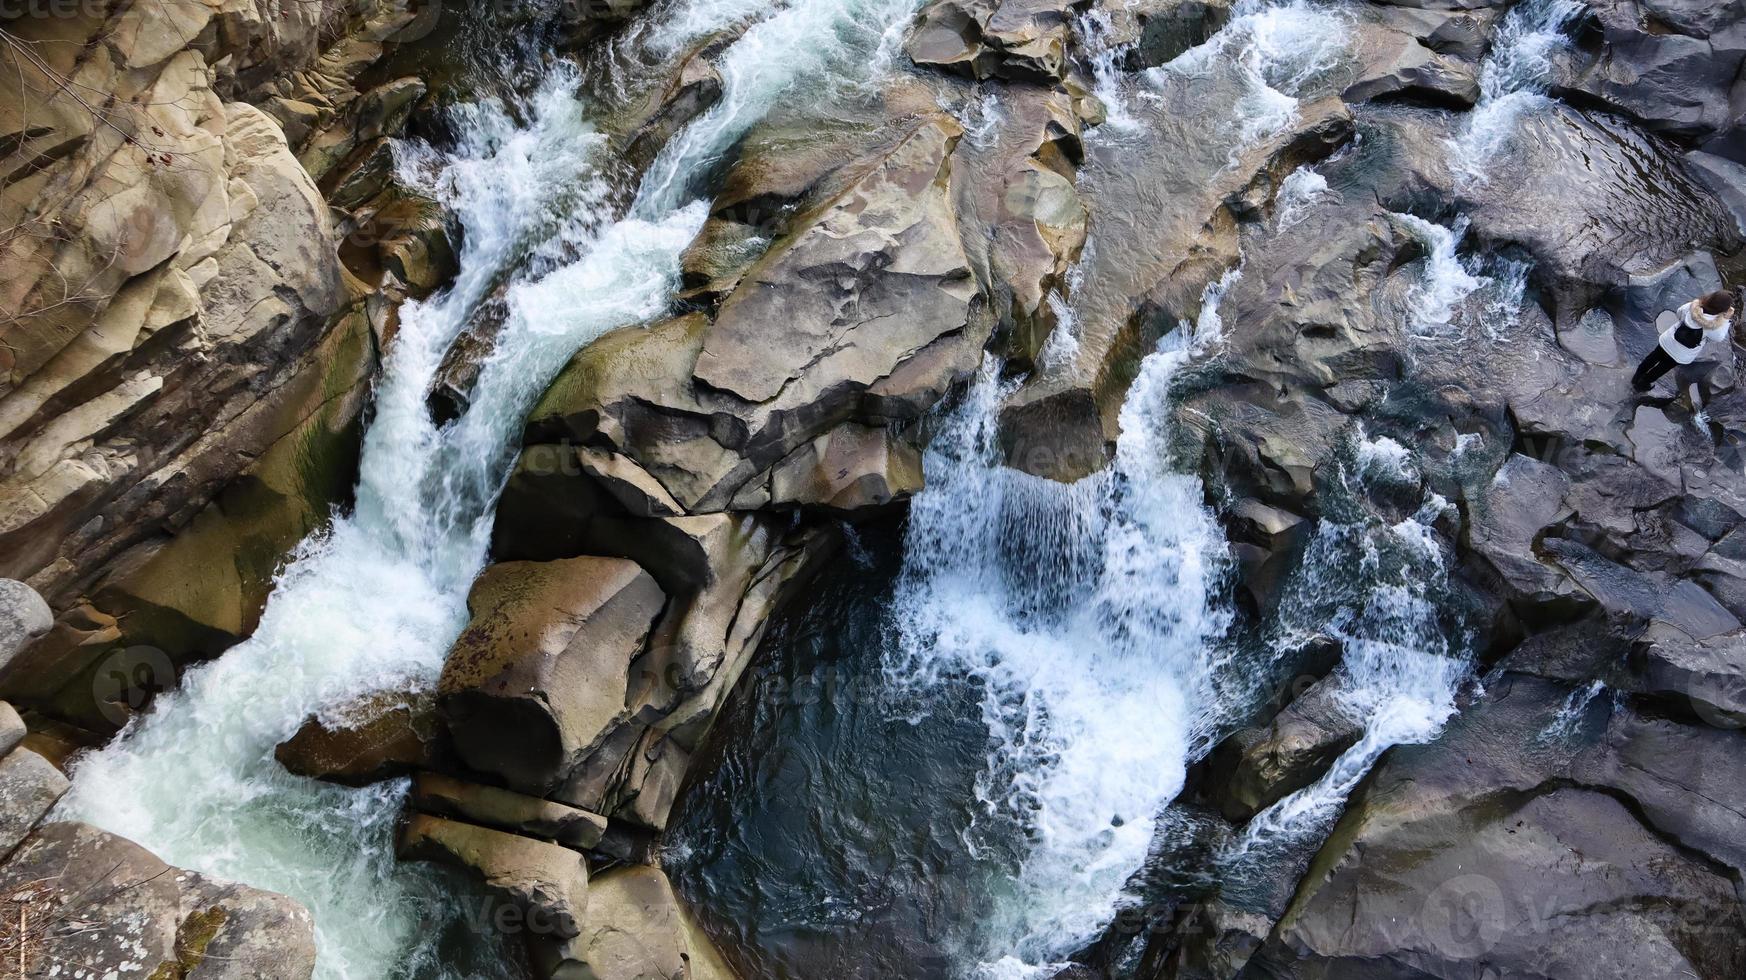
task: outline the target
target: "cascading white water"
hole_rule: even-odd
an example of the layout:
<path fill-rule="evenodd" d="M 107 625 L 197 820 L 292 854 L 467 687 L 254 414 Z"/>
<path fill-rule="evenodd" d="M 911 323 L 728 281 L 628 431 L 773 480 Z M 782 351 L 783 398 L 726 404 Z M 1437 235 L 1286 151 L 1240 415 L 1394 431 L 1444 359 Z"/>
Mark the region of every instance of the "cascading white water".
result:
<path fill-rule="evenodd" d="M 303 544 L 282 573 L 255 635 L 212 663 L 196 668 L 104 749 L 82 758 L 58 817 L 86 820 L 134 839 L 175 864 L 291 895 L 314 912 L 321 978 L 470 975 L 499 968 L 439 962 L 436 945 L 458 912 L 431 874 L 393 861 L 391 833 L 404 783 L 349 789 L 289 775 L 272 758 L 273 748 L 313 712 L 337 718 L 362 694 L 430 684 L 466 618 L 465 592 L 484 561 L 493 510 L 526 408 L 573 352 L 606 330 L 656 317 L 670 304 L 681 252 L 704 221 L 694 175 L 705 171 L 766 111 L 805 79 L 822 90 L 865 83 L 913 0 L 800 0 L 778 9 L 720 0 L 664 8 L 671 29 L 650 36 L 706 35 L 755 10 L 764 17 L 720 56 L 723 100 L 665 150 L 625 217 L 615 220 L 606 208 L 605 141 L 588 126 L 574 70 L 560 62 L 518 115 L 495 103 L 462 110 L 463 144 L 444 154 L 415 149 L 402 157 L 402 172 L 439 196 L 465 225 L 460 274 L 447 292 L 403 308 L 366 435 L 355 511 Z M 432 423 L 424 401 L 444 352 L 493 289 L 502 288 L 508 316 L 462 416 L 442 428 Z"/>
<path fill-rule="evenodd" d="M 1219 859 L 1225 878 L 1240 887 L 1247 878 L 1261 878 L 1266 865 L 1326 835 L 1352 790 L 1389 747 L 1434 739 L 1454 711 L 1456 693 L 1471 671 L 1464 637 L 1450 636 L 1440 616 L 1448 572 L 1442 548 L 1431 526 L 1450 505 L 1433 492 L 1415 514 L 1392 525 L 1369 515 L 1321 521 L 1288 588 L 1281 621 L 1282 639 L 1289 646 L 1316 632 L 1324 633 L 1341 643 L 1343 657 L 1331 681 L 1337 684 L 1336 705 L 1363 732 L 1314 783 L 1290 794 L 1255 816 Z M 1341 476 L 1350 492 L 1419 486 L 1419 475 L 1410 451 L 1390 438 L 1367 438 L 1360 430 Z"/>
<path fill-rule="evenodd" d="M 1239 266 L 1206 288 L 1200 315 L 1143 360 L 1121 411 L 1116 456 L 1109 468 L 1068 485 L 1006 468 L 997 441 L 997 407 L 1012 388 L 990 364 L 930 444 L 926 459 L 927 489 L 912 501 L 902 572 L 890 615 L 897 642 L 887 661 L 888 683 L 920 699 L 967 681 L 979 689 L 990 752 L 976 789 L 990 837 L 1021 838 L 1024 852 L 1010 879 L 992 886 L 998 893 L 969 958 L 992 978 L 1045 977 L 1107 924 L 1148 852 L 1158 816 L 1182 787 L 1187 765 L 1205 751 L 1237 698 L 1225 696 L 1232 649 L 1220 642 L 1232 618 L 1222 581 L 1230 568 L 1226 545 L 1197 478 L 1170 470 L 1167 391 L 1173 372 L 1220 333 L 1219 302 L 1242 274 Z M 1214 70 L 1213 59 L 1237 58 L 1245 91 L 1236 111 L 1240 142 L 1232 154 L 1290 124 L 1302 92 L 1345 52 L 1344 20 L 1327 8 L 1298 0 L 1279 4 L 1246 0 L 1226 30 L 1160 70 L 1191 74 Z M 1119 50 L 1098 48 L 1099 90 L 1111 118 L 1094 138 L 1124 139 L 1125 89 L 1115 66 Z M 1067 292 L 1049 297 L 1059 324 L 1040 361 L 1044 372 L 1063 362 L 1076 339 L 1073 297 L 1083 284 L 1070 275 Z M 1081 34 L 1100 39 L 1101 22 L 1090 16 L 1077 24 Z M 1094 230 L 1085 255 L 1099 248 Z"/>
<path fill-rule="evenodd" d="M 1250 146 L 1285 129 L 1296 117 L 1299 104 L 1298 94 L 1339 64 L 1349 48 L 1349 15 L 1335 7 L 1302 0 L 1239 0 L 1230 22 L 1209 41 L 1185 52 L 1162 69 L 1187 74 L 1209 74 L 1227 60 L 1239 68 L 1245 91 L 1235 110 L 1240 139 L 1231 151 L 1233 161 Z"/>
<path fill-rule="evenodd" d="M 1407 213 L 1393 216 L 1407 226 L 1429 250 L 1420 262 L 1419 279 L 1409 297 L 1409 332 L 1416 340 L 1459 341 L 1471 338 L 1475 329 L 1491 340 L 1502 340 L 1519 319 L 1531 264 L 1527 260 L 1495 255 L 1464 255 L 1459 251 L 1470 224 L 1465 216 L 1458 217 L 1450 226 L 1440 225 Z"/>
<path fill-rule="evenodd" d="M 1216 641 L 1228 623 L 1217 582 L 1226 564 L 1224 542 L 1195 477 L 1170 472 L 1167 456 L 1166 394 L 1170 375 L 1188 358 L 1182 330 L 1144 361 L 1123 410 L 1116 459 L 1108 469 L 1068 485 L 1003 467 L 995 438 L 998 402 L 1008 391 L 991 363 L 930 446 L 926 461 L 928 489 L 913 502 L 906 542 L 906 562 L 891 612 L 898 640 L 887 667 L 888 682 L 920 695 L 968 679 L 981 689 L 991 749 L 977 789 L 990 821 L 1025 833 L 1029 849 L 985 933 L 981 955 L 991 976 L 1028 976 L 1095 935 L 1111 915 L 1129 874 L 1144 858 L 1157 812 L 1180 788 L 1188 759 L 1213 726 L 1219 700 L 1212 689 L 1221 663 Z"/>
<path fill-rule="evenodd" d="M 1587 714 L 1589 706 L 1607 689 L 1603 680 L 1595 679 L 1585 686 L 1571 691 L 1554 717 L 1538 735 L 1538 739 L 1543 742 L 1554 742 L 1571 737 L 1579 731 Z"/>
<path fill-rule="evenodd" d="M 1522 117 L 1550 103 L 1546 94 L 1555 56 L 1570 44 L 1565 32 L 1584 8 L 1580 0 L 1524 0 L 1509 10 L 1494 33 L 1492 49 L 1480 68 L 1481 99 L 1464 119 L 1461 130 L 1449 144 L 1450 161 L 1459 181 L 1483 184 L 1500 154 L 1507 148 Z"/>
<path fill-rule="evenodd" d="M 1284 231 L 1299 223 L 1313 206 L 1324 199 L 1329 193 L 1329 186 L 1325 177 L 1312 166 L 1306 165 L 1297 168 L 1282 182 L 1275 199 L 1274 212 L 1274 222 L 1276 231 Z"/>
<path fill-rule="evenodd" d="M 1124 82 L 1125 76 L 1121 66 L 1133 47 L 1132 43 L 1117 43 L 1112 40 L 1113 24 L 1107 11 L 1097 6 L 1090 6 L 1076 17 L 1073 24 L 1080 48 L 1084 51 L 1092 74 L 1093 92 L 1103 107 L 1105 116 L 1103 127 L 1118 133 L 1136 133 L 1141 127 L 1129 110 Z"/>

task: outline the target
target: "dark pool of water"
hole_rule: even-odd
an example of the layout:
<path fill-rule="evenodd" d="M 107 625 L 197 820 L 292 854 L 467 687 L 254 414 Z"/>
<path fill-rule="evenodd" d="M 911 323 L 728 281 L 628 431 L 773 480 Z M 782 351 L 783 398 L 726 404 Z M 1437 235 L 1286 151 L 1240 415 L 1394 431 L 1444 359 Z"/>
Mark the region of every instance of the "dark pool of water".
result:
<path fill-rule="evenodd" d="M 859 546 L 839 555 L 819 581 L 806 590 L 807 605 L 781 615 L 720 718 L 676 813 L 665 863 L 681 893 L 744 976 L 785 980 L 836 980 L 949 978 L 974 944 L 974 929 L 1016 858 L 1022 835 L 993 825 L 976 802 L 975 780 L 984 766 L 989 736 L 971 689 L 943 690 L 925 704 L 895 702 L 881 676 L 888 626 L 886 607 L 901 563 L 901 525 L 894 521 L 859 529 Z"/>

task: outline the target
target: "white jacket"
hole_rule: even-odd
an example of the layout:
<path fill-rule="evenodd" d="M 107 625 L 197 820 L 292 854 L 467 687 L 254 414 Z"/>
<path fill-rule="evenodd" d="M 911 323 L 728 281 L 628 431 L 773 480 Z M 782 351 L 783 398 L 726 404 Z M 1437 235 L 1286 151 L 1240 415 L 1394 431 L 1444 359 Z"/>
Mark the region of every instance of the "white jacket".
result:
<path fill-rule="evenodd" d="M 1713 316 L 1705 313 L 1695 300 L 1672 312 L 1663 314 L 1657 325 L 1666 327 L 1660 335 L 1659 346 L 1679 365 L 1688 365 L 1695 361 L 1704 349 L 1716 345 L 1724 347 L 1729 343 L 1732 327 L 1731 318 L 1719 315 Z M 1688 338 L 1691 330 L 1701 331 L 1701 337 L 1690 347 L 1676 335 L 1685 327 Z"/>

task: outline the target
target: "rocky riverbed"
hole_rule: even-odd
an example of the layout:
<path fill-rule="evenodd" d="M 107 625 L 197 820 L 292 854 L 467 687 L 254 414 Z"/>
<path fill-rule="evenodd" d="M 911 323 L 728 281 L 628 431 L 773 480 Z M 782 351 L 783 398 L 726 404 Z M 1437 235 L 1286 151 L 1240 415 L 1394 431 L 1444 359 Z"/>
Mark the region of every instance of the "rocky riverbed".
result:
<path fill-rule="evenodd" d="M 1746 245 L 1746 3 L 1685 0 L 680 0 L 444 5 L 394 1 L 94 3 L 3 16 L 0 405 L 0 963 L 24 976 L 781 978 L 1736 977 L 1745 974 L 1746 402 L 1729 347 L 1695 398 L 1671 376 L 1644 396 L 1629 385 L 1662 311 L 1739 282 Z"/>

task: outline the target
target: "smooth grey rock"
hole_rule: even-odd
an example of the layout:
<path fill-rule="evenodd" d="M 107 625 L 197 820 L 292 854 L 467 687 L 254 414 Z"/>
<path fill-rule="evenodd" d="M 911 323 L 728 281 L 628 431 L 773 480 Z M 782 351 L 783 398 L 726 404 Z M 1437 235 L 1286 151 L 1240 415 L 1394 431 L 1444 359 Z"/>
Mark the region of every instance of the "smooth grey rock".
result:
<path fill-rule="evenodd" d="M 53 625 L 53 614 L 45 600 L 31 587 L 17 580 L 0 578 L 0 670 L 4 669 L 16 654 L 33 640 L 49 631 Z"/>
<path fill-rule="evenodd" d="M 4 756 L 21 743 L 27 734 L 27 727 L 17 711 L 8 703 L 0 701 L 0 756 Z"/>
<path fill-rule="evenodd" d="M 12 851 L 70 788 L 70 782 L 62 772 L 40 754 L 23 747 L 13 750 L 0 760 L 0 854 Z"/>
<path fill-rule="evenodd" d="M 313 922 L 307 910 L 289 898 L 168 866 L 134 843 L 82 823 L 50 823 L 35 831 L 0 869 L 0 895 L 28 897 L 28 909 L 44 923 L 78 923 L 77 928 L 51 927 L 40 930 L 39 960 L 27 964 L 30 976 L 186 977 L 190 980 L 309 980 L 316 960 Z"/>

